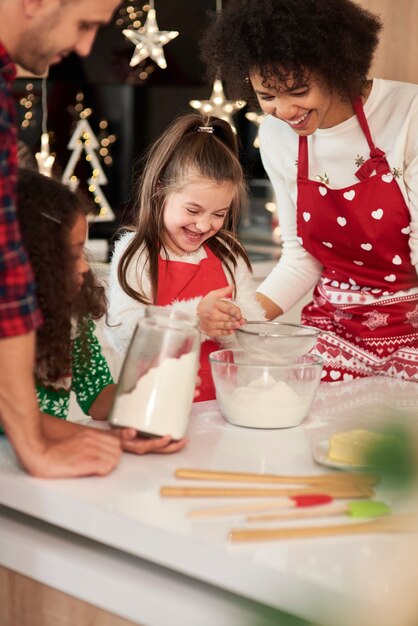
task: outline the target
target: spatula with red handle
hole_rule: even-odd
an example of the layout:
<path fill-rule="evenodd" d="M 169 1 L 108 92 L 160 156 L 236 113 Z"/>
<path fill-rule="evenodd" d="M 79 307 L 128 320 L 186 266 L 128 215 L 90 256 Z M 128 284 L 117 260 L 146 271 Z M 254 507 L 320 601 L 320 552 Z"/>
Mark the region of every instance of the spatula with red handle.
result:
<path fill-rule="evenodd" d="M 291 511 L 292 509 L 309 508 L 327 504 L 334 502 L 332 496 L 324 494 L 310 494 L 306 495 L 301 495 L 286 497 L 272 501 L 260 502 L 247 504 L 216 507 L 210 507 L 188 511 L 187 517 L 195 519 L 214 518 L 232 515 L 237 515 L 256 512 L 257 511 L 268 511 L 282 509 Z"/>

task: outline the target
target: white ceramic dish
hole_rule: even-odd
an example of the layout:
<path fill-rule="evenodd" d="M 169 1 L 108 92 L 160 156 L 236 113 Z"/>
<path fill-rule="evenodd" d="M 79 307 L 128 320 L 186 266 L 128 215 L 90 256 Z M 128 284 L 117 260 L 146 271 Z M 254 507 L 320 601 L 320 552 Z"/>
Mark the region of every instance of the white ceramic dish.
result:
<path fill-rule="evenodd" d="M 365 469 L 366 466 L 362 465 L 355 464 L 351 464 L 335 461 L 328 458 L 328 446 L 329 448 L 328 440 L 323 440 L 313 444 L 312 449 L 313 458 L 318 464 L 332 468 L 344 470 L 350 470 L 352 471 Z"/>

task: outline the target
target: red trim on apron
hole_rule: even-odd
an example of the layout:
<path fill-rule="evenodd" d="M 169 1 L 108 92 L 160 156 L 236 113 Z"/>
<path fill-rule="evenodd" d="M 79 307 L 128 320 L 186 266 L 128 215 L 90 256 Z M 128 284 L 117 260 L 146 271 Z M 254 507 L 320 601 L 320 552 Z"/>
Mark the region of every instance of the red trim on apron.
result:
<path fill-rule="evenodd" d="M 170 305 L 177 300 L 181 301 L 207 295 L 211 291 L 225 287 L 229 284 L 220 259 L 205 245 L 204 248 L 208 256 L 197 265 L 178 261 L 166 260 L 158 256 L 158 290 L 156 304 L 160 306 Z M 201 343 L 199 375 L 202 381 L 199 388 L 200 394 L 197 401 L 211 400 L 216 398 L 215 390 L 210 370 L 209 354 L 221 347 L 216 341 L 208 340 Z"/>
<path fill-rule="evenodd" d="M 316 326 L 329 333 L 321 336 L 315 351 L 323 356 L 325 362 L 323 381 L 333 381 L 375 375 L 385 375 L 418 381 L 418 279 L 415 267 L 411 264 L 409 243 L 410 217 L 408 208 L 383 152 L 374 145 L 361 101 L 352 104 L 369 145 L 370 157 L 356 173 L 359 182 L 342 189 L 333 189 L 308 178 L 309 165 L 307 137 L 299 137 L 297 218 L 297 233 L 300 244 L 323 265 L 322 276 L 314 291 L 312 302 L 303 308 L 302 323 Z"/>

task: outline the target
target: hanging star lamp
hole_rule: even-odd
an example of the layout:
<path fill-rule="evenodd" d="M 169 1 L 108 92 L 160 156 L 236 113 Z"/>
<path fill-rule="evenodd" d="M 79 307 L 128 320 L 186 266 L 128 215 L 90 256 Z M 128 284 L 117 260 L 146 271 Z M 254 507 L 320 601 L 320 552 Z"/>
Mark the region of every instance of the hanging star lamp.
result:
<path fill-rule="evenodd" d="M 44 175 L 50 177 L 52 176 L 52 168 L 56 158 L 50 154 L 49 134 L 47 128 L 47 79 L 45 76 L 42 80 L 42 123 L 41 146 L 41 151 L 35 154 L 39 172 Z"/>
<path fill-rule="evenodd" d="M 233 122 L 233 114 L 244 107 L 246 103 L 243 101 L 239 101 L 227 100 L 225 96 L 223 86 L 221 80 L 217 79 L 213 83 L 212 93 L 209 100 L 191 100 L 189 103 L 190 106 L 201 113 L 221 118 L 230 124 L 234 132 L 236 133 L 236 129 Z M 217 0 L 216 5 L 216 14 L 219 15 L 222 9 L 222 4 L 221 0 Z"/>
<path fill-rule="evenodd" d="M 195 109 L 204 114 L 218 117 L 226 121 L 231 125 L 232 129 L 237 132 L 233 123 L 232 116 L 236 111 L 242 108 L 246 103 L 242 101 L 237 101 L 227 100 L 224 93 L 222 82 L 217 78 L 213 84 L 213 88 L 211 96 L 209 100 L 193 100 L 189 102 L 190 106 Z"/>
<path fill-rule="evenodd" d="M 133 68 L 147 58 L 152 59 L 160 68 L 165 69 L 167 65 L 163 49 L 163 46 L 170 42 L 179 35 L 179 31 L 160 31 L 156 19 L 156 13 L 154 7 L 154 1 L 152 0 L 150 6 L 145 24 L 140 29 L 129 28 L 122 31 L 126 38 L 130 40 L 135 46 L 134 52 L 129 65 Z"/>

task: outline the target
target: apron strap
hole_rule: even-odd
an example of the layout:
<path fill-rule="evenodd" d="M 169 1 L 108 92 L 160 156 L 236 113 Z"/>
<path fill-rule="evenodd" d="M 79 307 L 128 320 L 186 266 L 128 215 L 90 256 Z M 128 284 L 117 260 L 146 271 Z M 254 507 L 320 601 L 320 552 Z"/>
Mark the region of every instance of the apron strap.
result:
<path fill-rule="evenodd" d="M 368 123 L 365 115 L 363 105 L 360 97 L 353 100 L 352 105 L 355 113 L 359 122 L 361 128 L 367 140 L 369 147 L 370 151 L 370 155 L 372 158 L 373 154 L 372 154 L 376 149 L 374 143 L 372 139 Z"/>
<path fill-rule="evenodd" d="M 361 98 L 358 98 L 353 101 L 353 108 L 359 122 L 361 128 L 367 140 L 370 151 L 369 159 L 364 163 L 355 174 L 359 180 L 367 179 L 375 171 L 381 173 L 386 173 L 390 172 L 390 168 L 385 157 L 385 153 L 375 146 L 364 111 Z M 298 183 L 306 184 L 308 181 L 308 172 L 309 168 L 308 159 L 308 145 L 306 136 L 299 136 L 298 161 L 297 179 Z"/>
<path fill-rule="evenodd" d="M 369 178 L 373 171 L 381 173 L 386 173 L 390 171 L 390 169 L 385 157 L 385 153 L 375 146 L 365 114 L 361 98 L 359 97 L 354 100 L 352 104 L 361 128 L 367 140 L 370 151 L 370 157 L 359 169 L 355 174 L 360 181 Z"/>
<path fill-rule="evenodd" d="M 297 179 L 298 183 L 306 184 L 308 181 L 308 153 L 307 136 L 299 136 L 298 155 L 297 168 Z"/>

